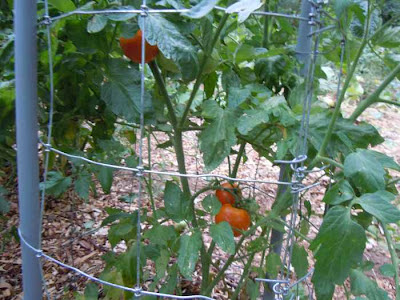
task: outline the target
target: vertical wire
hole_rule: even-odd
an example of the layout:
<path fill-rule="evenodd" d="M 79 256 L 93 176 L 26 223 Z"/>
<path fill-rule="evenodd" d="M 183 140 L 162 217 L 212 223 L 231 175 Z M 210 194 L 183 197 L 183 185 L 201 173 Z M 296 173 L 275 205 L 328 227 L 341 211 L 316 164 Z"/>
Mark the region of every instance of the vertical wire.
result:
<path fill-rule="evenodd" d="M 141 75 L 140 98 L 140 129 L 139 152 L 139 167 L 138 180 L 139 184 L 138 191 L 138 195 L 137 224 L 137 254 L 136 287 L 140 289 L 140 267 L 141 245 L 141 223 L 140 212 L 142 203 L 142 180 L 143 172 L 142 174 L 143 166 L 143 148 L 144 126 L 144 103 L 145 81 L 145 73 L 144 75 L 145 67 L 145 39 L 146 29 L 145 27 L 146 23 L 145 19 L 147 15 L 143 11 L 140 16 L 142 21 L 142 25 L 141 54 Z M 146 0 L 142 0 L 142 9 L 146 9 Z M 147 150 L 150 151 L 150 149 Z"/>
<path fill-rule="evenodd" d="M 314 49 L 312 57 L 310 59 L 311 63 L 308 70 L 306 86 L 306 93 L 305 98 L 303 103 L 303 107 L 301 127 L 300 131 L 303 139 L 302 144 L 298 144 L 296 156 L 303 155 L 307 155 L 307 143 L 309 127 L 310 114 L 312 101 L 312 97 L 314 85 L 314 77 L 316 62 L 318 54 L 319 40 L 319 34 L 316 34 L 314 45 Z M 286 280 L 289 280 L 290 276 L 290 267 L 292 258 L 294 243 L 295 236 L 294 231 L 295 224 L 297 219 L 299 196 L 299 192 L 296 192 L 293 196 L 291 219 L 289 231 L 288 236 L 288 246 L 285 252 L 284 259 L 283 263 L 287 265 L 287 273 L 285 277 Z M 302 178 L 295 172 L 295 180 L 297 181 Z M 320 16 L 319 9 L 317 9 L 317 19 Z M 300 163 L 300 168 L 304 167 L 304 161 Z M 311 12 L 312 14 L 315 9 L 312 5 Z M 295 165 L 295 170 L 298 168 L 298 164 Z M 318 27 L 321 27 L 320 22 L 319 25 Z"/>
<path fill-rule="evenodd" d="M 51 42 L 51 23 L 47 23 L 46 26 L 47 43 L 48 53 L 49 77 L 50 84 L 49 99 L 49 118 L 47 126 L 47 145 L 51 144 L 52 130 L 53 123 L 54 105 L 54 87 L 53 64 Z M 43 182 L 41 194 L 40 204 L 39 221 L 39 248 L 41 251 L 42 245 L 42 238 L 43 220 L 45 201 L 46 189 L 50 152 L 48 149 L 45 149 L 45 158 L 43 178 Z M 45 291 L 47 299 L 51 299 L 50 293 L 49 293 L 43 271 L 43 265 L 41 259 L 39 259 L 40 269 L 40 274 L 42 281 L 43 287 Z M 48 17 L 49 13 L 48 1 L 46 0 L 44 1 L 45 9 L 45 17 Z"/>

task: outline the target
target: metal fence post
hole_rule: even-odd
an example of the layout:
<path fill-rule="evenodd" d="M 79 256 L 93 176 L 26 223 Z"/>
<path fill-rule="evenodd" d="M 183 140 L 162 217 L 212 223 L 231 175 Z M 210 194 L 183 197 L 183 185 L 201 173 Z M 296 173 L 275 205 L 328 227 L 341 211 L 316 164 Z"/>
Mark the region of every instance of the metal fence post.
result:
<path fill-rule="evenodd" d="M 39 248 L 39 215 L 40 211 L 39 192 L 38 144 L 37 135 L 37 45 L 37 31 L 36 0 L 14 0 L 15 10 L 14 26 L 15 34 L 15 67 L 16 89 L 16 116 L 18 183 L 19 203 L 20 230 L 25 239 L 34 247 Z M 34 252 L 21 243 L 22 253 L 22 266 L 24 299 L 36 300 L 42 299 L 42 289 L 39 260 Z"/>
<path fill-rule="evenodd" d="M 308 35 L 310 34 L 312 26 L 307 22 L 300 22 L 299 25 L 297 41 L 296 50 L 298 52 L 296 55 L 297 59 L 304 65 L 300 71 L 300 76 L 305 76 L 307 75 L 310 63 L 310 53 L 311 51 L 312 37 Z M 311 5 L 309 0 L 302 0 L 301 7 L 301 17 L 305 18 L 309 18 L 309 14 L 311 13 Z"/>
<path fill-rule="evenodd" d="M 307 75 L 310 64 L 311 47 L 312 43 L 312 38 L 309 34 L 312 28 L 309 22 L 303 21 L 299 21 L 298 35 L 296 49 L 297 53 L 296 56 L 300 63 L 303 63 L 302 67 L 299 71 L 299 75 L 304 77 Z M 283 234 L 279 231 L 272 229 L 270 243 L 275 246 L 271 249 L 275 254 L 281 255 L 282 244 L 283 240 Z M 311 11 L 311 5 L 309 0 L 302 0 L 301 5 L 301 12 L 300 17 L 308 19 Z M 272 290 L 272 285 L 264 284 L 265 288 L 263 296 L 263 300 L 271 300 L 276 299 L 275 294 Z M 285 174 L 285 167 L 283 164 L 280 169 L 279 181 L 285 181 L 290 180 L 291 175 Z M 277 193 L 276 199 L 283 193 L 287 190 L 285 186 L 277 190 L 279 191 Z M 266 274 L 266 278 L 270 278 L 268 274 Z"/>

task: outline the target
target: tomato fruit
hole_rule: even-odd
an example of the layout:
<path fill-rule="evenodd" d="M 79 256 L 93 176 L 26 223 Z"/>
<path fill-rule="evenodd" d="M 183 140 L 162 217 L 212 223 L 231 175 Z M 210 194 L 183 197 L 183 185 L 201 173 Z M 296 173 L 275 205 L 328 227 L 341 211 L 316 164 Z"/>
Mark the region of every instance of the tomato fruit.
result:
<path fill-rule="evenodd" d="M 240 196 L 240 189 L 239 189 L 237 184 L 233 184 L 233 185 L 227 182 L 226 182 L 221 185 L 224 189 L 220 189 L 216 190 L 216 196 L 221 203 L 222 205 L 227 204 L 234 204 L 236 199 L 235 195 Z"/>
<path fill-rule="evenodd" d="M 237 229 L 244 231 L 248 229 L 251 221 L 250 216 L 247 211 L 243 209 L 235 208 L 230 204 L 226 204 L 221 207 L 220 212 L 216 215 L 215 220 L 217 224 L 224 221 L 228 222 L 231 226 L 235 237 L 242 235 Z"/>
<path fill-rule="evenodd" d="M 142 31 L 138 30 L 136 34 L 131 38 L 126 38 L 120 37 L 120 45 L 125 55 L 134 62 L 141 63 L 142 55 Z M 159 52 L 157 45 L 150 45 L 146 40 L 145 45 L 145 64 L 155 59 Z"/>

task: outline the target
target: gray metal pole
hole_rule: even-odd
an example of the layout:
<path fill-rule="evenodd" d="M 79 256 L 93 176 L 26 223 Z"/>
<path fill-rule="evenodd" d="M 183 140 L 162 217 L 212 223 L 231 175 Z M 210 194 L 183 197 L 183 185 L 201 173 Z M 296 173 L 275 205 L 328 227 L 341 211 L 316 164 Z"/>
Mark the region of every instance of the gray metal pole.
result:
<path fill-rule="evenodd" d="M 307 76 L 310 64 L 312 37 L 308 35 L 311 31 L 312 27 L 309 23 L 304 21 L 300 21 L 297 40 L 296 51 L 299 52 L 296 56 L 299 61 L 303 64 L 301 69 L 299 71 L 299 75 L 303 76 Z M 272 251 L 280 255 L 281 254 L 283 235 L 282 233 L 278 231 L 273 229 L 271 235 L 270 243 L 274 245 Z M 311 11 L 311 5 L 308 0 L 302 0 L 301 7 L 301 12 L 300 16 L 308 19 Z M 263 300 L 271 300 L 275 299 L 275 294 L 272 290 L 273 283 L 270 285 L 266 284 L 264 286 L 265 288 L 263 296 Z M 280 173 L 280 180 L 290 180 L 287 177 L 284 166 L 281 166 Z M 284 193 L 286 189 L 285 185 L 283 188 L 278 189 L 276 200 L 280 194 Z M 269 278 L 268 274 L 266 274 L 266 278 Z"/>
<path fill-rule="evenodd" d="M 307 75 L 310 63 L 310 54 L 311 50 L 312 38 L 309 34 L 311 32 L 312 26 L 307 22 L 304 21 L 299 24 L 298 36 L 297 40 L 296 51 L 300 53 L 296 54 L 297 58 L 303 65 L 302 69 L 300 71 L 300 75 L 305 76 Z M 311 11 L 311 3 L 307 0 L 302 0 L 301 7 L 301 17 L 305 18 L 309 18 L 309 15 Z"/>
<path fill-rule="evenodd" d="M 37 23 L 36 10 L 36 0 L 15 0 L 15 17 L 14 21 L 15 39 L 16 109 L 17 151 L 18 181 L 20 228 L 23 237 L 35 248 L 39 248 L 39 215 L 40 211 L 39 192 L 39 183 L 37 125 L 37 44 L 36 29 Z M 22 253 L 22 265 L 24 298 L 32 300 L 42 299 L 42 289 L 39 260 L 31 250 L 21 243 Z"/>

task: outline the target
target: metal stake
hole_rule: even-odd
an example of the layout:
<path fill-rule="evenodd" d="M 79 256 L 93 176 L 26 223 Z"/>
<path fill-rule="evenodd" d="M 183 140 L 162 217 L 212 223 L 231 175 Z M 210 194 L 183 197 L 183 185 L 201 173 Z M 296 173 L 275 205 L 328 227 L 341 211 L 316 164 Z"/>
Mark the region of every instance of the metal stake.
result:
<path fill-rule="evenodd" d="M 36 28 L 37 24 L 36 7 L 36 0 L 15 0 L 15 66 L 16 88 L 16 113 L 17 147 L 18 185 L 19 199 L 20 231 L 27 241 L 36 248 L 39 248 L 39 214 L 40 210 L 39 193 L 38 143 L 37 138 L 37 45 Z M 22 266 L 24 299 L 42 300 L 42 289 L 39 259 L 34 252 L 21 242 L 22 254 Z"/>

